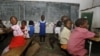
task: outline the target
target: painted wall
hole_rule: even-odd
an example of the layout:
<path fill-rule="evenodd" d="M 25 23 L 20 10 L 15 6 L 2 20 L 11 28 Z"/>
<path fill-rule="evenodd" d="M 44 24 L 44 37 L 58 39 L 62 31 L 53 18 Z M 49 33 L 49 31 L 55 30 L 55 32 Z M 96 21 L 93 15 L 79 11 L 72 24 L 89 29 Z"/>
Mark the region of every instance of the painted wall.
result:
<path fill-rule="evenodd" d="M 93 6 L 96 6 L 100 5 L 100 0 L 93 0 Z"/>
<path fill-rule="evenodd" d="M 93 12 L 93 17 L 92 24 L 92 28 L 100 28 L 100 7 L 95 7 L 97 8 L 93 8 L 89 10 L 83 11 L 80 12 Z"/>
<path fill-rule="evenodd" d="M 62 3 L 77 3 L 77 4 L 80 4 L 80 8 L 79 9 L 81 9 L 79 10 L 79 18 L 81 16 L 81 11 L 80 10 L 92 7 L 92 0 L 14 0 L 14 1 L 45 1 L 45 2 L 62 2 Z M 49 30 L 48 33 L 52 33 L 52 29 L 48 28 L 54 25 L 51 23 L 46 26 L 50 26 L 46 29 Z M 40 32 L 38 30 L 36 30 L 36 32 Z M 36 27 L 39 25 L 37 24 Z M 7 0 L 8 1 L 8 0 Z M 36 28 L 37 29 L 37 28 Z"/>
<path fill-rule="evenodd" d="M 80 4 L 79 16 L 80 18 L 81 12 L 80 10 L 92 7 L 93 2 L 92 4 L 93 0 L 16 0 L 19 1 L 40 1 L 53 2 L 57 2 L 70 3 L 76 3 Z"/>

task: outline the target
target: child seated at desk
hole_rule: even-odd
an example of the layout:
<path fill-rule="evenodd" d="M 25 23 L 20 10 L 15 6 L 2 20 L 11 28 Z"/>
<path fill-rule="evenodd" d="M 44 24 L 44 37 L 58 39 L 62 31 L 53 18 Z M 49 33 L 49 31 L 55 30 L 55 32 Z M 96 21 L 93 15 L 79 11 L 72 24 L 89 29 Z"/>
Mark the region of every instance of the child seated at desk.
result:
<path fill-rule="evenodd" d="M 13 37 L 10 43 L 4 50 L 2 54 L 2 55 L 7 52 L 11 49 L 18 47 L 24 46 L 26 44 L 26 40 L 24 39 L 24 35 L 22 31 L 21 30 L 19 25 L 17 25 L 18 20 L 17 19 L 15 16 L 12 16 L 10 19 L 10 21 L 12 25 L 10 29 L 6 31 L 10 32 L 13 31 Z"/>
<path fill-rule="evenodd" d="M 72 56 L 86 56 L 87 52 L 87 50 L 85 48 L 85 39 L 90 39 L 96 35 L 92 32 L 88 31 L 87 27 L 88 29 L 88 20 L 83 18 L 80 19 L 78 19 L 75 23 L 76 27 L 72 32 L 68 42 L 68 51 L 71 55 L 72 53 Z"/>
<path fill-rule="evenodd" d="M 26 38 L 30 38 L 29 35 L 28 30 L 27 23 L 24 19 L 21 23 L 21 29 L 24 34 L 25 39 Z"/>

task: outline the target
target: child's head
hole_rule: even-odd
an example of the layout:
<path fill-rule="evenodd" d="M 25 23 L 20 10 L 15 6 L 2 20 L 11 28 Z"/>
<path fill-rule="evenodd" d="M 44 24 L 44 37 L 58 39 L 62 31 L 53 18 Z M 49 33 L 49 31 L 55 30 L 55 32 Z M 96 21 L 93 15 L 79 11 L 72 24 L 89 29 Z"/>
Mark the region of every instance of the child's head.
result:
<path fill-rule="evenodd" d="M 10 22 L 12 25 L 16 25 L 18 21 L 16 17 L 15 16 L 11 16 L 10 18 Z"/>
<path fill-rule="evenodd" d="M 70 18 L 67 16 L 62 16 L 61 19 L 62 23 L 63 22 L 68 19 Z"/>
<path fill-rule="evenodd" d="M 56 27 L 61 27 L 62 26 L 62 22 L 60 21 L 59 20 L 56 24 Z"/>
<path fill-rule="evenodd" d="M 43 14 L 41 17 L 42 22 L 43 21 L 45 20 L 45 16 Z"/>
<path fill-rule="evenodd" d="M 88 28 L 88 20 L 84 18 L 81 18 L 77 20 L 76 21 L 75 23 L 76 27 L 87 28 Z"/>
<path fill-rule="evenodd" d="M 26 26 L 27 24 L 27 23 L 24 19 L 21 23 L 22 26 Z"/>
<path fill-rule="evenodd" d="M 30 20 L 29 23 L 29 25 L 34 25 L 34 21 Z"/>
<path fill-rule="evenodd" d="M 64 21 L 64 26 L 68 28 L 69 29 L 71 29 L 72 25 L 72 23 L 71 19 L 68 19 Z"/>

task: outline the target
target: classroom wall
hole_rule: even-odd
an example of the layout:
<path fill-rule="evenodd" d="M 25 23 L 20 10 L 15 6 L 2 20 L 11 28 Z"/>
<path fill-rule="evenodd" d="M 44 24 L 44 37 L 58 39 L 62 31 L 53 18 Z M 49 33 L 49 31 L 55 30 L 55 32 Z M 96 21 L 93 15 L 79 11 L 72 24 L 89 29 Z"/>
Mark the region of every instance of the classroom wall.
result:
<path fill-rule="evenodd" d="M 54 23 L 56 23 L 59 19 L 60 21 L 61 16 L 66 15 L 70 17 L 72 17 L 70 18 L 74 21 L 73 22 L 78 18 L 79 4 L 73 3 L 64 3 L 58 2 L 60 3 L 54 2 L 48 2 L 34 1 L 36 2 L 32 1 L 33 2 L 27 1 L 29 2 L 23 1 L 25 2 L 21 1 L 15 2 L 16 1 L 11 2 L 13 1 L 6 1 L 8 2 L 4 2 L 0 3 L 0 16 L 2 20 L 5 20 L 4 23 L 7 27 L 10 27 L 9 23 L 10 24 L 9 20 L 10 16 L 14 15 L 17 16 L 18 20 L 22 20 L 23 20 L 23 19 L 28 21 L 29 20 L 34 20 L 35 22 L 35 32 L 38 33 L 39 31 L 39 23 L 40 17 L 43 13 L 46 17 L 47 25 L 46 29 L 47 31 L 45 32 L 49 33 L 52 33 L 53 31 L 53 27 Z M 19 22 L 18 24 L 20 25 L 20 21 Z"/>
<path fill-rule="evenodd" d="M 16 1 L 39 1 L 52 2 L 58 2 L 67 3 L 71 3 L 80 4 L 79 13 L 79 18 L 81 15 L 81 11 L 80 10 L 92 7 L 92 0 L 13 0 Z M 54 28 L 50 26 L 53 26 L 53 23 L 47 24 L 48 28 L 46 29 L 47 31 L 47 33 L 52 33 L 53 32 L 52 29 Z M 36 33 L 40 32 L 39 31 L 39 28 L 36 28 Z M 36 23 L 36 27 L 38 27 L 38 25 L 40 24 Z M 8 1 L 9 0 L 7 0 L 7 1 Z M 6 23 L 6 22 L 5 21 L 5 23 Z"/>
<path fill-rule="evenodd" d="M 81 10 L 92 7 L 93 5 L 93 0 L 16 0 L 19 1 L 44 1 L 49 2 L 47 1 L 52 2 L 58 2 L 71 3 L 76 3 L 80 4 L 79 16 L 80 18 L 81 16 L 81 11 L 80 10 Z"/>
<path fill-rule="evenodd" d="M 100 5 L 100 0 L 93 0 L 93 6 L 96 6 Z"/>
<path fill-rule="evenodd" d="M 93 12 L 93 17 L 92 24 L 92 28 L 90 29 L 96 28 L 100 28 L 100 7 L 96 7 L 85 11 L 80 11 L 83 12 Z"/>

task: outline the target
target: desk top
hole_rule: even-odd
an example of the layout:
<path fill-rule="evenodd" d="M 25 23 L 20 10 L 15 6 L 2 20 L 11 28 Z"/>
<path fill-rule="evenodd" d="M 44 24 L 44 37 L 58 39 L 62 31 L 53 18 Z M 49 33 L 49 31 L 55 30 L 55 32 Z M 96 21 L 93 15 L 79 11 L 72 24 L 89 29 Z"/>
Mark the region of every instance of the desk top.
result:
<path fill-rule="evenodd" d="M 100 42 L 100 37 L 95 37 L 90 40 L 97 42 Z"/>
<path fill-rule="evenodd" d="M 0 32 L 0 34 L 5 34 L 5 32 Z"/>
<path fill-rule="evenodd" d="M 21 56 L 22 52 L 23 53 L 27 46 L 30 42 L 32 39 L 27 39 L 26 45 L 21 47 L 15 48 L 12 49 L 3 55 L 4 56 Z"/>

